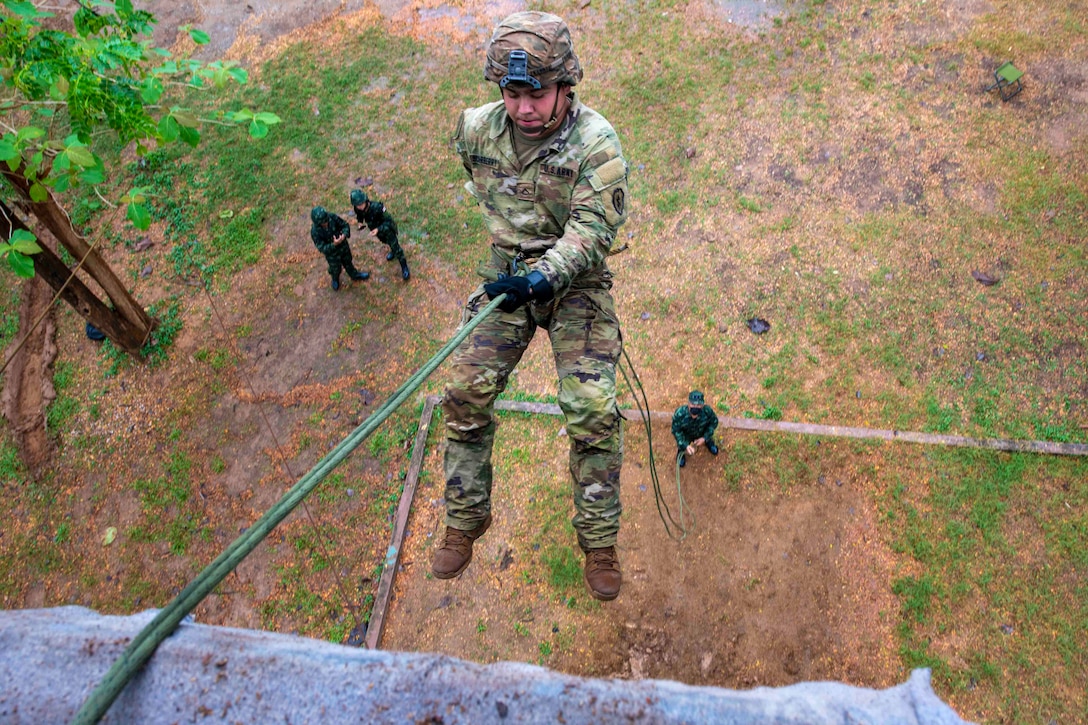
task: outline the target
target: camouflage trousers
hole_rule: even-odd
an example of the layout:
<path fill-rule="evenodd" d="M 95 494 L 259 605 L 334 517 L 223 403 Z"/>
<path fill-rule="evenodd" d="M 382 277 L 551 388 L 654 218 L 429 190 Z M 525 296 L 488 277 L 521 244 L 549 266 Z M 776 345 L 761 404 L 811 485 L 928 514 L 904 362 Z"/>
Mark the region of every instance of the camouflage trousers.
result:
<path fill-rule="evenodd" d="M 620 328 L 606 279 L 588 288 L 573 288 L 558 300 L 542 305 L 528 305 L 508 314 L 495 310 L 452 355 L 452 373 L 442 402 L 446 427 L 445 474 L 446 526 L 469 531 L 479 525 L 491 511 L 492 467 L 491 461 L 495 430 L 492 412 L 495 398 L 502 392 L 538 327 L 548 330 L 559 380 L 558 398 L 570 440 L 569 464 L 575 511 L 572 521 L 582 549 L 615 546 L 621 512 L 620 475 L 623 453 L 622 417 L 617 409 L 615 371 L 622 344 Z M 477 314 L 489 301 L 481 285 L 470 298 L 463 314 L 462 325 Z"/>
<path fill-rule="evenodd" d="M 357 271 L 353 263 L 353 257 L 348 243 L 346 240 L 341 244 L 336 246 L 331 253 L 325 255 L 329 273 L 334 279 L 338 279 L 341 273 L 342 268 L 346 270 L 350 275 Z"/>
<path fill-rule="evenodd" d="M 377 235 L 378 239 L 389 247 L 389 252 L 393 258 L 402 264 L 406 264 L 406 258 L 403 250 L 399 242 L 396 230 L 391 232 L 383 233 L 381 232 Z"/>

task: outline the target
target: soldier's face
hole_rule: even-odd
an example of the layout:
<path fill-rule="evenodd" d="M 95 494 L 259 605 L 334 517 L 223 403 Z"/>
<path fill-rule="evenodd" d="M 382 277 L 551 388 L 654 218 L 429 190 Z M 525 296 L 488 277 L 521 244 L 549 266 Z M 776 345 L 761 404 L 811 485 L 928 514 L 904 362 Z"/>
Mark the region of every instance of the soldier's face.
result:
<path fill-rule="evenodd" d="M 688 407 L 690 416 L 693 418 L 697 418 L 702 410 L 703 406 L 689 405 Z"/>
<path fill-rule="evenodd" d="M 504 104 L 508 115 L 514 122 L 521 133 L 530 138 L 542 136 L 548 131 L 544 126 L 553 116 L 557 119 L 563 118 L 569 108 L 569 98 L 566 92 L 566 86 L 552 85 L 537 89 L 525 84 L 512 83 L 501 90 Z"/>

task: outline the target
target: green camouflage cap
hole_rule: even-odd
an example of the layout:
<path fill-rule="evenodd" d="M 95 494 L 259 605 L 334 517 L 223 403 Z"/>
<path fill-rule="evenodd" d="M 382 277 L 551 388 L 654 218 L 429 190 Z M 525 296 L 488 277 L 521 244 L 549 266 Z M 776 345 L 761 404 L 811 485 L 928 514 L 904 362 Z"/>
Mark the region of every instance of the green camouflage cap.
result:
<path fill-rule="evenodd" d="M 705 404 L 704 396 L 702 392 L 695 390 L 696 391 L 691 391 L 688 397 L 688 401 L 689 405 L 696 406 L 701 406 Z"/>
<path fill-rule="evenodd" d="M 327 220 L 328 214 L 325 208 L 321 206 L 314 206 L 311 212 L 311 219 L 313 223 L 317 223 L 319 224 Z"/>
<path fill-rule="evenodd" d="M 355 206 L 359 206 L 368 203 L 368 197 L 366 193 L 359 189 L 351 190 L 350 199 L 351 203 Z"/>
<path fill-rule="evenodd" d="M 583 79 L 583 71 L 574 51 L 569 29 L 562 19 L 552 14 L 536 11 L 523 11 L 511 15 L 501 22 L 492 35 L 487 49 L 484 73 L 485 80 L 497 83 L 502 87 L 513 82 L 524 83 L 534 87 L 545 87 L 557 84 L 573 86 Z"/>

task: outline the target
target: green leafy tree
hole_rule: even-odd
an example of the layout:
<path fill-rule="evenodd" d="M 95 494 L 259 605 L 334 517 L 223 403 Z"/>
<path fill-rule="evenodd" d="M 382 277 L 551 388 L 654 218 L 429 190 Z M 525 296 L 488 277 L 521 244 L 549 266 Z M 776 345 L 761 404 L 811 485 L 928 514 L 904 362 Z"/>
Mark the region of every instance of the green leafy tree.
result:
<path fill-rule="evenodd" d="M 202 129 L 209 124 L 245 125 L 252 137 L 262 138 L 279 119 L 275 114 L 250 110 L 218 111 L 207 118 L 171 101 L 178 89 L 213 89 L 247 81 L 246 71 L 230 62 L 205 63 L 192 59 L 176 59 L 147 40 L 155 20 L 150 12 L 135 9 L 131 0 L 81 0 L 72 20 L 73 32 L 46 28 L 41 21 L 54 16 L 27 0 L 0 0 L 0 173 L 7 184 L 0 185 L 0 257 L 17 276 L 29 279 L 36 274 L 59 292 L 60 296 L 122 349 L 135 354 L 149 338 L 155 322 L 96 251 L 73 226 L 61 200 L 65 192 L 79 186 L 102 184 L 121 161 L 96 154 L 94 140 L 105 132 L 114 134 L 123 147 L 133 146 L 140 156 L 163 144 L 181 143 L 193 147 L 199 145 Z M 147 189 L 133 188 L 115 201 L 127 205 L 126 218 L 139 229 L 148 228 Z M 49 245 L 41 243 L 33 229 L 46 229 L 78 262 L 70 269 Z M 100 299 L 74 272 L 78 267 L 96 282 L 108 300 Z M 196 44 L 208 43 L 206 32 L 186 27 Z"/>

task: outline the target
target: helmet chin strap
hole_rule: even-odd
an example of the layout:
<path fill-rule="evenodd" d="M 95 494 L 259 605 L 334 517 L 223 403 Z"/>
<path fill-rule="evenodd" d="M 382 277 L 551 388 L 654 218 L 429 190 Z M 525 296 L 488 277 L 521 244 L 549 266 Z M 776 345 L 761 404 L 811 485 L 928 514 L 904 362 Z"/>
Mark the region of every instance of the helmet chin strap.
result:
<path fill-rule="evenodd" d="M 553 104 L 553 109 L 551 113 L 551 119 L 543 125 L 543 129 L 546 131 L 550 129 L 558 120 L 556 113 L 561 86 L 557 84 L 555 98 Z"/>

